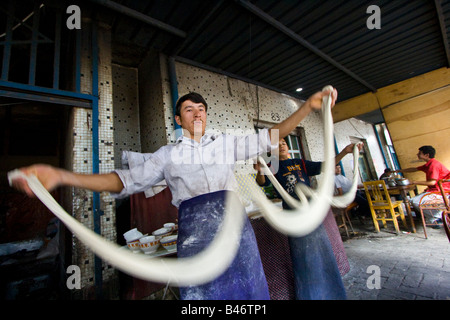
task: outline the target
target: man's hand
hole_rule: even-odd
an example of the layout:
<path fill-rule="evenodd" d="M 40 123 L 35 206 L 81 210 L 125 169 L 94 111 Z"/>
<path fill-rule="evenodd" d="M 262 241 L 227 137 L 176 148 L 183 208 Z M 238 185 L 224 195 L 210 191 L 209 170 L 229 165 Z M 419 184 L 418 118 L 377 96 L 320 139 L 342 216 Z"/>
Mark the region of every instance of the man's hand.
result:
<path fill-rule="evenodd" d="M 272 144 L 275 145 L 278 139 L 286 137 L 289 133 L 297 127 L 300 122 L 308 116 L 311 111 L 316 110 L 320 110 L 322 106 L 322 99 L 327 97 L 331 92 L 331 107 L 334 107 L 337 97 L 337 89 L 331 90 L 318 92 L 312 95 L 299 109 L 286 119 L 281 122 L 270 129 L 269 132 L 271 139 Z M 272 135 L 272 130 L 278 130 L 278 135 Z"/>
<path fill-rule="evenodd" d="M 346 146 L 343 150 L 344 152 L 348 154 L 348 153 L 352 153 L 353 151 L 353 149 L 355 145 L 354 143 L 352 144 L 350 144 Z M 357 146 L 360 153 L 363 147 L 363 144 L 362 143 L 358 143 Z"/>
<path fill-rule="evenodd" d="M 259 173 L 263 172 L 262 171 L 261 165 L 259 161 L 253 164 L 253 168 Z"/>
<path fill-rule="evenodd" d="M 60 185 L 62 179 L 60 170 L 51 166 L 42 164 L 38 164 L 18 169 L 22 172 L 27 176 L 32 174 L 36 176 L 41 183 L 49 192 L 53 190 Z M 27 194 L 28 196 L 33 197 L 34 195 L 33 191 L 30 188 L 26 180 L 22 178 L 17 178 L 12 181 L 12 187 L 18 190 Z"/>
<path fill-rule="evenodd" d="M 335 157 L 335 161 L 336 165 L 348 154 L 352 153 L 355 144 L 349 144 Z M 361 151 L 363 147 L 363 145 L 362 143 L 358 143 L 358 147 L 359 151 Z"/>
<path fill-rule="evenodd" d="M 320 110 L 322 106 L 322 99 L 326 97 L 331 93 L 331 97 L 332 99 L 331 104 L 331 108 L 334 106 L 337 99 L 338 94 L 336 89 L 333 89 L 332 93 L 331 90 L 318 92 L 309 97 L 309 98 L 302 107 L 307 108 L 308 108 L 312 111 L 313 110 Z"/>
<path fill-rule="evenodd" d="M 38 164 L 29 167 L 18 169 L 27 175 L 34 174 L 45 188 L 50 192 L 59 186 L 70 186 L 85 189 L 96 192 L 107 192 L 120 193 L 124 187 L 121 180 L 118 175 L 114 172 L 103 174 L 90 174 L 74 173 L 60 168 L 56 168 L 48 165 Z M 23 192 L 30 196 L 35 196 L 25 180 L 21 178 L 17 178 L 12 181 L 12 186 L 18 190 Z"/>

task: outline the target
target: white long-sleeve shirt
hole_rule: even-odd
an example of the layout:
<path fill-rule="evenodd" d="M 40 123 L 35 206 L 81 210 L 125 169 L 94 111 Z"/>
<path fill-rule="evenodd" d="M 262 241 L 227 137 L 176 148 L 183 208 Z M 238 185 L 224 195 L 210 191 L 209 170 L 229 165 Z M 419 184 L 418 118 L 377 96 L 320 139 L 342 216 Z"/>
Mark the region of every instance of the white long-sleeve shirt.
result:
<path fill-rule="evenodd" d="M 124 189 L 119 194 L 113 195 L 119 198 L 143 191 L 165 179 L 172 193 L 172 204 L 178 208 L 182 201 L 204 194 L 222 190 L 237 190 L 237 184 L 234 174 L 234 166 L 236 161 L 254 158 L 264 152 L 269 152 L 278 145 L 271 145 L 268 129 L 263 129 L 259 133 L 242 136 L 236 136 L 221 134 L 204 134 L 199 143 L 193 140 L 183 136 L 177 139 L 176 143 L 164 146 L 154 153 L 151 158 L 140 165 L 129 170 L 115 170 L 124 185 Z"/>
<path fill-rule="evenodd" d="M 342 190 L 344 194 L 348 192 L 351 189 L 352 183 L 349 179 L 342 175 L 336 175 L 335 178 L 335 188 L 342 188 Z"/>

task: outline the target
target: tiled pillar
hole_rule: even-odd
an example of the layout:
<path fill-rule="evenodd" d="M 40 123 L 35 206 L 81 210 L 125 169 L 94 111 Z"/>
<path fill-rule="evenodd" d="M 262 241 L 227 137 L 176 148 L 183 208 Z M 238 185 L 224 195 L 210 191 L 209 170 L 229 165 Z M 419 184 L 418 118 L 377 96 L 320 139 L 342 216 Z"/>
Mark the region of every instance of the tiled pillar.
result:
<path fill-rule="evenodd" d="M 112 101 L 111 43 L 111 34 L 109 29 L 99 26 L 98 31 L 99 61 L 98 60 L 99 84 L 99 162 L 100 173 L 111 172 L 114 168 L 113 108 Z M 92 173 L 92 109 L 73 108 L 73 171 L 79 173 Z M 73 240 L 72 263 L 80 267 L 81 271 L 81 284 L 82 288 L 94 286 L 94 254 L 74 236 Z M 81 93 L 92 94 L 92 69 L 91 26 L 90 22 L 84 22 L 82 26 Z M 73 188 L 73 216 L 88 228 L 93 230 L 93 209 L 92 192 L 80 189 Z M 101 235 L 112 242 L 116 242 L 115 213 L 115 203 L 109 193 L 100 193 L 100 210 L 104 213 L 101 217 Z M 104 282 L 115 276 L 115 269 L 103 261 L 103 278 Z"/>

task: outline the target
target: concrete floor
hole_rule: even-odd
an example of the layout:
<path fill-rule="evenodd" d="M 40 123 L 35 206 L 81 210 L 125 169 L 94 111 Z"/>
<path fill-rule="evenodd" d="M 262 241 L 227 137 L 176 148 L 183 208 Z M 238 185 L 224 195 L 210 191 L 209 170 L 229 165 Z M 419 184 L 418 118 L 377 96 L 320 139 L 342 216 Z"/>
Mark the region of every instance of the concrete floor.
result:
<path fill-rule="evenodd" d="M 415 221 L 417 233 L 408 233 L 404 231 L 398 235 L 393 232 L 393 226 L 383 229 L 380 233 L 376 233 L 371 220 L 362 224 L 357 220 L 352 220 L 353 226 L 357 234 L 349 237 L 343 236 L 345 250 L 350 264 L 350 270 L 343 278 L 347 293 L 348 300 L 450 300 L 450 243 L 443 229 L 434 229 L 427 227 L 428 239 L 424 238 L 423 227 L 419 221 Z"/>

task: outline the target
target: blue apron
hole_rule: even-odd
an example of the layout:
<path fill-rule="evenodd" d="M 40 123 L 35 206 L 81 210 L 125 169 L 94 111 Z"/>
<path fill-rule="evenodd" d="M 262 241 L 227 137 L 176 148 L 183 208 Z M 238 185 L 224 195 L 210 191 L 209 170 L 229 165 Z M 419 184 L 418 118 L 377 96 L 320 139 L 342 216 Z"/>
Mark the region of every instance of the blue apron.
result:
<path fill-rule="evenodd" d="M 323 223 L 319 227 L 309 234 L 302 237 L 288 237 L 294 273 L 295 292 L 297 300 L 346 300 L 346 292 L 337 262 L 327 233 Z M 286 210 L 292 210 L 284 201 L 282 207 Z"/>
<path fill-rule="evenodd" d="M 303 237 L 288 237 L 289 241 L 294 272 L 294 276 L 296 296 L 298 300 L 346 300 L 346 291 L 340 273 L 325 227 L 321 224 L 315 231 Z"/>
<path fill-rule="evenodd" d="M 246 216 L 238 252 L 229 268 L 220 276 L 211 282 L 198 286 L 180 287 L 180 297 L 184 300 L 266 300 L 270 299 L 267 283 L 262 265 L 256 240 L 249 220 Z M 195 197 L 182 202 L 179 208 L 178 218 L 179 228 L 177 245 L 178 257 L 182 258 L 192 256 L 200 252 L 207 247 L 214 238 L 222 222 L 225 210 L 226 196 L 238 197 L 233 193 L 228 191 L 219 191 Z M 242 207 L 242 214 L 246 215 L 243 207 Z"/>
<path fill-rule="evenodd" d="M 322 223 L 314 232 L 302 237 L 288 237 L 294 274 L 294 278 L 296 299 L 301 300 L 341 300 L 346 299 L 346 294 L 342 279 L 330 241 L 324 225 Z M 309 177 L 319 174 L 322 166 L 322 162 L 315 162 L 299 159 L 288 159 L 280 161 L 278 172 L 275 175 L 278 180 L 285 190 L 289 192 L 292 197 L 298 198 L 294 190 L 297 183 L 303 183 L 310 186 L 310 181 Z M 290 211 L 290 208 L 283 200 L 283 208 Z"/>

